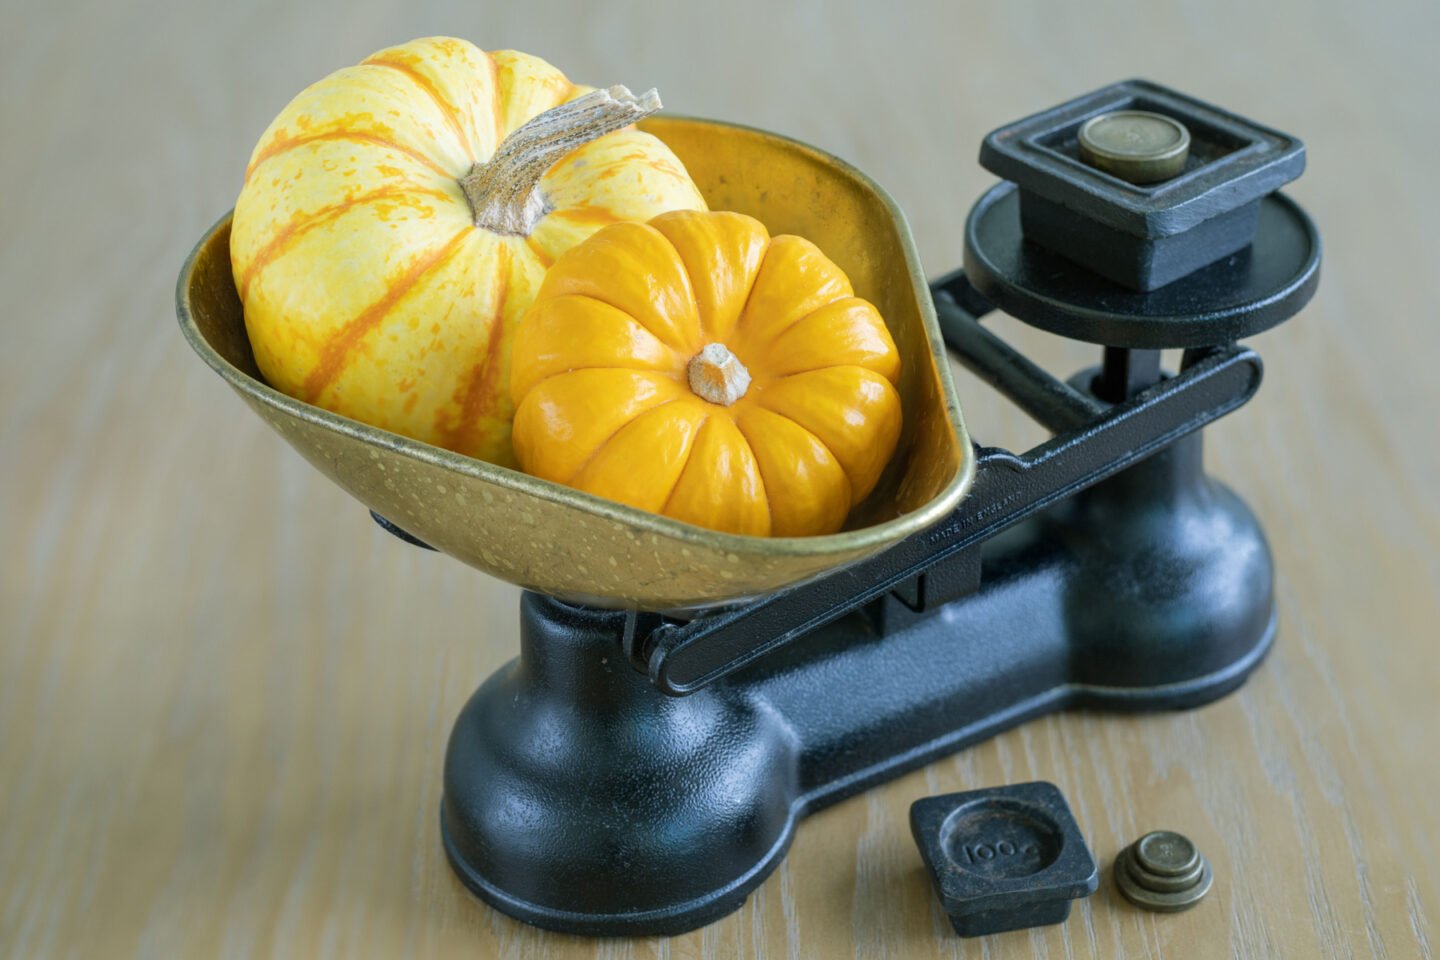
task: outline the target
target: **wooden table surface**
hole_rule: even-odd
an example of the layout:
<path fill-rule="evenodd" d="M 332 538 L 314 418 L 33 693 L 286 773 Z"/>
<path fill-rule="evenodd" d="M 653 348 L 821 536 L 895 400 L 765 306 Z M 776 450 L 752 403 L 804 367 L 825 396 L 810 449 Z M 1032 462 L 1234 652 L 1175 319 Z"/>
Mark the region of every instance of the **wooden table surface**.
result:
<path fill-rule="evenodd" d="M 0 289 L 4 295 L 0 397 L 0 957 L 1022 957 L 1431 957 L 1440 946 L 1440 442 L 1436 442 L 1440 221 L 1437 5 L 1301 0 L 1112 6 L 1104 3 L 884 4 L 719 4 L 253 3 L 76 0 L 0 7 Z M 1281 632 L 1275 653 L 1240 693 L 1196 712 L 1134 717 L 1081 714 L 1042 719 L 826 810 L 802 824 L 786 862 L 734 915 L 682 938 L 602 941 L 548 935 L 472 900 L 442 858 L 436 818 L 445 737 L 464 698 L 516 650 L 516 590 L 382 534 L 361 508 L 288 449 L 183 344 L 172 313 L 173 280 L 190 245 L 233 202 L 248 153 L 269 118 L 303 85 L 386 44 L 439 32 L 540 53 L 590 82 L 659 86 L 672 109 L 779 130 L 843 155 L 887 185 L 907 212 L 932 274 L 959 263 L 964 212 L 992 178 L 974 163 L 980 136 L 999 124 L 1127 75 L 1152 77 L 1304 137 L 1311 168 L 1292 191 L 1320 223 L 1328 248 L 1320 293 L 1299 319 L 1254 341 L 1269 363 L 1258 399 L 1210 432 L 1208 464 L 1262 516 L 1277 556 Z M 1169 826 L 1192 835 L 1215 863 L 1216 889 L 1195 911 L 1164 917 L 1128 907 L 1106 879 L 1065 925 L 965 942 L 950 934 L 908 833 L 907 806 L 924 794 L 1037 778 L 1060 785 L 1103 864 L 1144 830 Z M 958 380 L 972 430 L 985 443 L 1027 446 L 1041 434 L 973 379 Z M 996 328 L 1061 374 L 1095 361 L 1094 351 L 1000 320 Z"/>

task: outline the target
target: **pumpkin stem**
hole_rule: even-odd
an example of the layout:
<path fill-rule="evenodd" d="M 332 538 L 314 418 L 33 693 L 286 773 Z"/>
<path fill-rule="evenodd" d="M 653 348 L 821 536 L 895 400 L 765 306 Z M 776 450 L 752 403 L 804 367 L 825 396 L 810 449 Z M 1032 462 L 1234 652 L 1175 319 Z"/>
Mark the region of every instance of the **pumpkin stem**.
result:
<path fill-rule="evenodd" d="M 528 236 L 550 209 L 537 184 L 553 165 L 581 145 L 651 115 L 662 107 L 655 88 L 637 96 L 621 84 L 602 90 L 596 90 L 537 115 L 510 133 L 501 143 L 489 161 L 475 164 L 460 182 L 473 211 L 475 225 L 503 235 Z"/>
<path fill-rule="evenodd" d="M 746 394 L 752 379 L 747 369 L 727 347 L 720 343 L 710 343 L 692 358 L 687 367 L 688 381 L 693 392 L 709 402 L 725 406 L 731 406 Z"/>

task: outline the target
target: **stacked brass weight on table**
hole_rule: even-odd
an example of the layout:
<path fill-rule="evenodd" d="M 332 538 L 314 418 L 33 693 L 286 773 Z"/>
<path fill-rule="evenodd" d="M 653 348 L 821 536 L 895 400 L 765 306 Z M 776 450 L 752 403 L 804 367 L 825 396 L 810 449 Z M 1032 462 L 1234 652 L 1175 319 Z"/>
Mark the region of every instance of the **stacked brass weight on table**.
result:
<path fill-rule="evenodd" d="M 1187 837 L 1171 831 L 1156 831 L 1147 834 L 1128 847 L 1117 857 L 1114 867 L 1115 880 L 1122 894 L 1135 905 L 1159 912 L 1179 912 L 1194 906 L 1208 893 L 1213 883 L 1213 872 L 1208 861 Z"/>

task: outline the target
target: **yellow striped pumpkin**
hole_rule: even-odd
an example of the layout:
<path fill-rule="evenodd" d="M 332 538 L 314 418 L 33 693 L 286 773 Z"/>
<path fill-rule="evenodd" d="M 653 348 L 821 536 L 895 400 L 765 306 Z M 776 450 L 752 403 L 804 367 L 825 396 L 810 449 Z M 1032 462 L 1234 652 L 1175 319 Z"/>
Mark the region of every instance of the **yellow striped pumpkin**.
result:
<path fill-rule="evenodd" d="M 492 462 L 512 465 L 509 354 L 514 327 L 530 305 L 549 265 L 565 251 L 611 222 L 648 219 L 667 210 L 706 208 L 678 158 L 660 141 L 627 125 L 658 106 L 658 98 L 576 86 L 547 62 L 515 51 L 484 52 L 462 39 L 428 38 L 386 49 L 303 90 L 273 121 L 254 150 L 234 213 L 231 241 L 232 267 L 256 361 L 268 381 L 280 391 L 348 417 Z"/>

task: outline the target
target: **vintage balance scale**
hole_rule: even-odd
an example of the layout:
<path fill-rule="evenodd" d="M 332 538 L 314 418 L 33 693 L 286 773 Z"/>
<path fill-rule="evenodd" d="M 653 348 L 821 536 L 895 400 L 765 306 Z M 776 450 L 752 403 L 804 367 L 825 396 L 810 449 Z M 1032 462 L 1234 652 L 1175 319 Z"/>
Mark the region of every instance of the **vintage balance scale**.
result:
<path fill-rule="evenodd" d="M 876 183 L 830 155 L 776 135 L 706 120 L 661 118 L 643 124 L 677 152 L 713 208 L 738 210 L 817 242 L 881 310 L 903 355 L 906 432 L 890 472 L 846 532 L 810 538 L 769 539 L 719 535 L 365 426 L 282 395 L 264 384 L 252 358 L 228 261 L 229 216 L 204 236 L 181 273 L 177 305 L 184 334 L 204 359 L 303 456 L 364 503 L 389 531 L 522 586 L 520 656 L 487 680 L 460 713 L 447 750 L 440 832 L 460 880 L 497 909 L 543 927 L 583 934 L 666 934 L 692 929 L 732 911 L 781 861 L 801 816 L 1040 714 L 1073 706 L 1144 710 L 1196 707 L 1237 688 L 1268 652 L 1276 629 L 1271 553 L 1247 506 L 1203 471 L 1201 428 L 1245 403 L 1261 383 L 1261 358 L 1235 342 L 1287 320 L 1310 299 L 1319 277 L 1320 241 L 1311 220 L 1277 189 L 1304 170 L 1300 141 L 1154 84 L 1128 80 L 1002 128 L 985 139 L 980 162 L 1005 179 L 977 202 L 966 223 L 964 269 L 927 285 L 901 213 Z M 1024 454 L 970 444 L 946 363 L 946 351 L 996 387 L 1056 436 Z M 1058 335 L 1104 346 L 1103 366 L 1058 381 L 977 322 L 993 308 Z M 1151 136 L 1131 158 L 1150 170 L 1107 166 L 1104 137 L 1080 137 L 1088 120 L 1137 109 L 1155 115 L 1107 142 Z M 1178 121 L 1190 143 L 1177 168 L 1162 124 Z M 1161 372 L 1160 349 L 1185 348 L 1179 373 Z"/>

